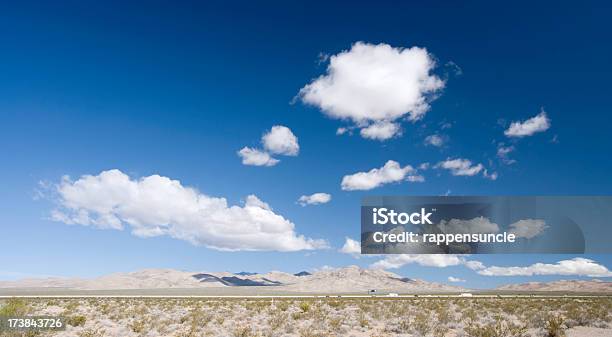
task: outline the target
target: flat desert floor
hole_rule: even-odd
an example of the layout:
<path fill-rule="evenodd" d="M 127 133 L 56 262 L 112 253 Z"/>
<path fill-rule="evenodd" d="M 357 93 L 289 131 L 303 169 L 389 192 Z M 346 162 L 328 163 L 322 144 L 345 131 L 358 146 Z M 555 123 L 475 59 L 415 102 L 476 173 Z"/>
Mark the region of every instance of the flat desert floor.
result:
<path fill-rule="evenodd" d="M 612 336 L 612 297 L 523 298 L 435 298 L 413 297 L 386 298 L 378 297 L 354 298 L 331 298 L 324 298 L 135 298 L 13 298 L 0 300 L 0 315 L 48 315 L 65 317 L 66 331 L 20 333 L 24 336 L 71 336 L 86 337 L 109 336 L 233 336 L 238 337 L 261 336 L 373 336 L 492 337 L 517 336 L 549 337 L 562 336 Z M 15 336 L 15 333 L 0 332 L 0 336 Z"/>

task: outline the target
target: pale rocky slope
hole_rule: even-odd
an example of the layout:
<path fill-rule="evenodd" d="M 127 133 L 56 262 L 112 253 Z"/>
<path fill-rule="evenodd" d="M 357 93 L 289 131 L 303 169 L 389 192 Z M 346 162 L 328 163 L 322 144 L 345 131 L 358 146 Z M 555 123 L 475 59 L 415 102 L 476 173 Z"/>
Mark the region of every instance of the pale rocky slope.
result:
<path fill-rule="evenodd" d="M 188 272 L 166 269 L 151 269 L 127 273 L 116 273 L 92 279 L 47 278 L 0 282 L 0 288 L 64 288 L 90 290 L 131 289 L 199 288 L 264 286 L 271 289 L 282 291 L 317 293 L 340 293 L 361 292 L 373 289 L 400 292 L 461 292 L 463 288 L 405 278 L 387 271 L 371 269 L 363 269 L 356 266 L 350 266 L 343 268 L 324 270 L 301 276 L 277 271 L 261 274 L 246 275 L 223 272 L 204 272 L 200 273 Z"/>
<path fill-rule="evenodd" d="M 612 282 L 608 282 L 599 280 L 559 280 L 561 281 L 547 282 L 533 282 L 518 284 L 505 285 L 497 288 L 498 290 L 519 291 L 551 291 L 574 292 L 612 292 Z"/>

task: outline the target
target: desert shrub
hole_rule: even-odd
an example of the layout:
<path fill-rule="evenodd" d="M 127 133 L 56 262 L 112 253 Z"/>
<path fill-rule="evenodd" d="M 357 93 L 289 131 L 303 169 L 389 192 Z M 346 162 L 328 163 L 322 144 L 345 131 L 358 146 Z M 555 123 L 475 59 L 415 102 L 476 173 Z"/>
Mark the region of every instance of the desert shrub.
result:
<path fill-rule="evenodd" d="M 76 310 L 79 306 L 79 305 L 78 301 L 74 300 L 70 300 L 66 305 L 64 305 L 65 310 L 70 312 Z"/>
<path fill-rule="evenodd" d="M 346 307 L 347 303 L 346 301 L 336 300 L 332 300 L 327 303 L 331 308 L 338 310 L 339 310 L 345 307 Z"/>
<path fill-rule="evenodd" d="M 551 316 L 547 321 L 545 328 L 546 336 L 549 337 L 564 337 L 565 333 L 563 329 L 563 318 L 559 316 Z"/>
<path fill-rule="evenodd" d="M 105 335 L 105 331 L 104 330 L 96 329 L 86 329 L 77 333 L 77 336 L 80 337 L 102 337 Z"/>
<path fill-rule="evenodd" d="M 364 313 L 363 312 L 359 314 L 358 320 L 359 326 L 362 328 L 368 327 L 369 325 L 369 321 Z"/>
<path fill-rule="evenodd" d="M 341 328 L 344 321 L 344 318 L 342 317 L 334 317 L 329 320 L 329 327 L 334 331 L 339 331 Z"/>
<path fill-rule="evenodd" d="M 433 336 L 436 337 L 443 337 L 445 336 L 448 329 L 442 326 L 437 326 L 433 331 Z"/>
<path fill-rule="evenodd" d="M 288 310 L 290 306 L 290 302 L 288 301 L 277 301 L 275 304 L 276 308 L 284 312 Z"/>
<path fill-rule="evenodd" d="M 237 326 L 232 332 L 232 336 L 237 337 L 248 337 L 252 335 L 252 331 L 251 327 L 247 326 Z"/>
<path fill-rule="evenodd" d="M 545 326 L 551 314 L 545 311 L 534 311 L 528 310 L 530 311 L 525 311 L 523 315 L 523 320 L 527 323 L 529 327 L 534 328 L 540 328 L 543 326 Z"/>
<path fill-rule="evenodd" d="M 55 306 L 59 305 L 59 302 L 56 300 L 50 300 L 49 301 L 48 300 L 46 304 L 47 308 L 49 306 Z M 88 301 L 90 305 L 94 304 L 92 303 L 93 301 L 91 299 Z"/>
<path fill-rule="evenodd" d="M 300 310 L 304 313 L 306 313 L 310 310 L 311 306 L 309 302 L 303 301 L 304 302 L 300 302 L 299 306 Z"/>
<path fill-rule="evenodd" d="M 418 333 L 420 336 L 424 336 L 431 331 L 431 327 L 429 314 L 427 314 L 424 312 L 419 312 L 415 317 L 411 324 L 414 331 Z"/>
<path fill-rule="evenodd" d="M 523 337 L 527 335 L 527 326 L 518 326 L 508 322 L 504 321 L 499 317 L 497 317 L 495 322 L 487 324 L 482 325 L 474 322 L 470 322 L 466 328 L 464 329 L 467 336 L 474 337 Z"/>
<path fill-rule="evenodd" d="M 27 303 L 22 299 L 11 298 L 7 300 L 7 301 L 0 309 L 0 316 L 22 316 L 28 313 L 30 309 Z"/>
<path fill-rule="evenodd" d="M 302 328 L 304 329 L 299 330 L 299 336 L 302 337 L 327 337 L 327 334 L 323 332 L 317 331 L 314 327 L 310 326 L 311 327 Z"/>
<path fill-rule="evenodd" d="M 77 315 L 73 316 L 70 316 L 65 319 L 66 324 L 73 326 L 80 326 L 84 325 L 86 321 L 86 317 L 82 315 Z"/>
<path fill-rule="evenodd" d="M 276 330 L 280 328 L 287 320 L 288 315 L 283 313 L 275 313 L 277 314 L 272 314 L 268 321 L 269 326 L 272 330 Z"/>
<path fill-rule="evenodd" d="M 444 325 L 448 324 L 452 319 L 451 315 L 448 309 L 444 306 L 441 306 L 435 309 L 435 310 L 437 318 L 439 324 Z"/>
<path fill-rule="evenodd" d="M 478 316 L 478 314 L 474 308 L 470 307 L 469 307 L 462 312 L 462 317 L 464 320 L 471 321 L 476 321 Z"/>
<path fill-rule="evenodd" d="M 129 325 L 129 327 L 133 332 L 137 333 L 141 333 L 145 332 L 146 324 L 145 320 L 141 319 L 140 319 L 132 321 Z"/>
<path fill-rule="evenodd" d="M 405 318 L 400 320 L 398 325 L 397 328 L 399 332 L 406 333 L 410 331 L 411 331 L 412 326 L 411 325 L 409 319 Z"/>

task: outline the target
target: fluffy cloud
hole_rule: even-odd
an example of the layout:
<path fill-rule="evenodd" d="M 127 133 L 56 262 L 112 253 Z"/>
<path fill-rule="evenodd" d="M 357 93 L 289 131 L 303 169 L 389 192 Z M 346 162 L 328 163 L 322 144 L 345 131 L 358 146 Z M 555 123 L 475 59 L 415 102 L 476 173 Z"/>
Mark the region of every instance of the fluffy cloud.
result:
<path fill-rule="evenodd" d="M 297 156 L 299 152 L 299 146 L 297 138 L 289 128 L 281 125 L 275 125 L 266 133 L 261 137 L 261 142 L 265 150 L 255 149 L 256 148 L 244 147 L 236 153 L 242 158 L 243 165 L 262 166 L 275 166 L 280 160 L 273 158 L 269 153 L 290 156 Z"/>
<path fill-rule="evenodd" d="M 180 182 L 163 176 L 153 175 L 137 179 L 132 179 L 119 170 L 108 170 L 96 175 L 85 175 L 75 181 L 65 177 L 57 187 L 57 191 L 59 208 L 52 212 L 52 219 L 69 224 L 77 224 L 101 228 L 122 229 L 128 226 L 134 235 L 141 237 L 167 236 L 215 249 L 232 251 L 245 250 L 253 251 L 260 250 L 292 251 L 317 249 L 327 247 L 327 243 L 322 240 L 313 240 L 297 234 L 294 223 L 275 213 L 270 206 L 253 195 L 247 197 L 244 206 L 229 206 L 226 199 L 205 195 L 193 188 L 183 186 Z"/>
<path fill-rule="evenodd" d="M 466 280 L 460 278 L 452 277 L 454 276 L 449 276 L 448 279 L 449 282 L 455 282 L 453 283 L 462 282 L 466 282 Z"/>
<path fill-rule="evenodd" d="M 468 268 L 472 270 L 477 270 L 484 269 L 485 267 L 485 266 L 482 262 L 474 260 L 469 260 L 471 261 L 465 261 L 464 265 Z"/>
<path fill-rule="evenodd" d="M 369 190 L 380 186 L 384 184 L 402 181 L 410 174 L 417 171 L 409 165 L 401 167 L 399 163 L 392 160 L 388 160 L 383 167 L 373 169 L 367 172 L 360 172 L 350 175 L 344 176 L 341 183 L 342 190 Z"/>
<path fill-rule="evenodd" d="M 479 274 L 487 276 L 522 276 L 545 275 L 569 275 L 595 277 L 612 277 L 612 272 L 608 268 L 589 259 L 577 257 L 569 260 L 563 260 L 553 264 L 541 263 L 537 263 L 524 267 L 505 267 L 491 266 L 478 271 Z"/>
<path fill-rule="evenodd" d="M 271 153 L 290 156 L 296 156 L 299 152 L 299 146 L 297 138 L 288 127 L 277 125 L 272 127 L 270 131 L 262 136 L 261 140 L 265 149 Z"/>
<path fill-rule="evenodd" d="M 383 259 L 378 261 L 371 265 L 372 268 L 383 269 L 396 269 L 408 264 L 416 264 L 429 267 L 437 267 L 441 268 L 445 267 L 461 265 L 466 262 L 463 258 L 456 255 L 444 254 L 395 254 L 393 255 L 389 255 Z"/>
<path fill-rule="evenodd" d="M 366 127 L 361 129 L 360 132 L 361 136 L 365 138 L 377 140 L 385 140 L 401 134 L 400 128 L 399 124 L 390 122 L 382 121 L 384 122 L 377 122 Z"/>
<path fill-rule="evenodd" d="M 455 234 L 468 234 L 477 233 L 481 234 L 492 233 L 496 233 L 500 230 L 498 225 L 492 222 L 487 218 L 481 216 L 468 220 L 457 219 L 445 220 L 441 220 L 437 227 L 444 233 Z"/>
<path fill-rule="evenodd" d="M 268 153 L 254 148 L 245 147 L 236 153 L 242 158 L 242 164 L 246 165 L 259 166 L 273 166 L 277 164 L 279 160 L 271 157 Z"/>
<path fill-rule="evenodd" d="M 476 175 L 481 172 L 485 168 L 481 163 L 474 165 L 470 160 L 461 158 L 453 159 L 448 158 L 447 160 L 439 162 L 435 167 L 449 170 L 453 176 L 472 176 Z"/>
<path fill-rule="evenodd" d="M 548 227 L 544 220 L 534 219 L 524 219 L 511 224 L 510 224 L 508 233 L 513 233 L 518 238 L 525 238 L 530 239 L 537 236 L 543 232 Z"/>
<path fill-rule="evenodd" d="M 350 238 L 346 237 L 345 239 L 345 243 L 341 249 L 340 248 L 339 252 L 356 256 L 359 256 L 361 253 L 361 246 L 359 242 Z"/>
<path fill-rule="evenodd" d="M 298 201 L 302 206 L 313 205 L 321 204 L 329 202 L 331 199 L 331 195 L 326 193 L 315 193 L 311 195 L 302 195 L 298 200 Z"/>
<path fill-rule="evenodd" d="M 429 103 L 444 86 L 444 81 L 431 73 L 435 66 L 433 58 L 426 49 L 417 47 L 407 48 L 396 48 L 384 43 L 375 45 L 357 41 L 348 51 L 344 51 L 330 57 L 326 74 L 320 76 L 301 89 L 298 95 L 304 103 L 316 106 L 329 116 L 336 119 L 349 120 L 359 127 L 365 127 L 377 123 L 388 123 L 383 137 L 371 137 L 375 130 L 363 131 L 362 136 L 380 140 L 387 139 L 399 132 L 399 127 L 390 128 L 389 124 L 405 116 L 412 121 L 420 120 L 429 109 Z M 380 132 L 380 126 L 375 128 Z"/>
<path fill-rule="evenodd" d="M 440 136 L 436 134 L 432 135 L 430 135 L 425 138 L 424 142 L 426 145 L 430 145 L 438 147 L 440 147 L 444 145 L 444 139 Z"/>
<path fill-rule="evenodd" d="M 471 260 L 467 260 L 465 256 L 449 254 L 395 254 L 393 255 L 388 255 L 383 259 L 378 261 L 371 265 L 372 268 L 381 269 L 397 269 L 409 264 L 417 264 L 421 266 L 442 268 L 462 265 L 473 270 L 479 270 L 486 267 L 479 261 Z"/>
<path fill-rule="evenodd" d="M 542 109 L 541 113 L 533 117 L 522 122 L 518 121 L 512 122 L 508 129 L 503 133 L 509 137 L 523 137 L 530 136 L 536 133 L 545 131 L 550 128 L 550 120 L 547 116 L 546 112 Z"/>

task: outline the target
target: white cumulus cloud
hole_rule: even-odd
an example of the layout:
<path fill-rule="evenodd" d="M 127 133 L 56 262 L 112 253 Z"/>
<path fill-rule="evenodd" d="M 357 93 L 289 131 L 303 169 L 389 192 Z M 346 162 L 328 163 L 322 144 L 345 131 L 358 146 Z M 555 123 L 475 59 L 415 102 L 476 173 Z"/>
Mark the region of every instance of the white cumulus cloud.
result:
<path fill-rule="evenodd" d="M 590 259 L 578 257 L 572 259 L 559 261 L 553 264 L 547 263 L 536 263 L 529 266 L 521 267 L 516 266 L 506 267 L 493 266 L 482 269 L 478 271 L 479 274 L 487 276 L 522 276 L 545 275 L 566 275 L 596 277 L 612 277 L 612 272 L 606 267 Z"/>
<path fill-rule="evenodd" d="M 460 257 L 456 255 L 446 254 L 396 254 L 388 256 L 383 259 L 378 261 L 371 265 L 372 268 L 383 269 L 396 269 L 408 264 L 417 264 L 422 266 L 443 268 L 444 267 L 455 266 L 463 264 L 464 260 Z"/>
<path fill-rule="evenodd" d="M 459 158 L 453 159 L 447 158 L 446 160 L 438 163 L 435 167 L 449 170 L 453 176 L 472 176 L 476 175 L 481 172 L 485 167 L 481 164 L 473 164 L 470 160 L 466 159 Z"/>
<path fill-rule="evenodd" d="M 460 282 L 466 282 L 466 280 L 459 278 L 451 276 L 449 276 L 448 279 L 449 282 L 457 283 Z"/>
<path fill-rule="evenodd" d="M 361 136 L 365 138 L 377 140 L 386 140 L 393 137 L 401 134 L 401 132 L 399 124 L 385 121 L 374 123 L 360 130 Z"/>
<path fill-rule="evenodd" d="M 397 269 L 409 264 L 417 264 L 421 266 L 443 268 L 447 267 L 463 265 L 473 270 L 475 270 L 485 267 L 480 261 L 467 260 L 464 256 L 451 254 L 395 254 L 393 255 L 388 255 L 383 259 L 378 261 L 371 265 L 372 268 L 383 269 Z"/>
<path fill-rule="evenodd" d="M 465 264 L 466 267 L 472 270 L 477 270 L 484 269 L 485 267 L 485 266 L 482 262 L 474 260 L 469 260 L 471 261 L 466 261 Z"/>
<path fill-rule="evenodd" d="M 332 200 L 331 199 L 331 195 L 327 193 L 323 193 L 319 192 L 320 193 L 315 193 L 311 195 L 302 195 L 298 200 L 299 204 L 303 206 L 320 204 L 327 203 Z"/>
<path fill-rule="evenodd" d="M 539 132 L 543 132 L 550 128 L 550 120 L 547 116 L 546 112 L 543 109 L 540 114 L 521 122 L 521 121 L 512 122 L 508 129 L 503 133 L 509 137 L 523 137 L 530 136 L 534 134 Z"/>
<path fill-rule="evenodd" d="M 261 166 L 273 166 L 279 163 L 280 160 L 272 157 L 271 154 L 291 156 L 297 156 L 299 152 L 299 146 L 297 138 L 289 128 L 281 125 L 275 125 L 261 137 L 261 142 L 265 150 L 247 147 L 243 148 L 236 153 L 240 156 L 244 165 Z"/>
<path fill-rule="evenodd" d="M 526 219 L 515 222 L 509 225 L 509 233 L 513 233 L 518 238 L 525 238 L 530 239 L 537 236 L 543 232 L 548 227 L 544 220 L 536 219 Z"/>
<path fill-rule="evenodd" d="M 344 176 L 341 183 L 342 190 L 369 190 L 388 183 L 399 182 L 405 180 L 406 176 L 417 171 L 412 166 L 408 165 L 401 167 L 399 163 L 392 160 L 388 160 L 383 167 L 373 169 L 367 172 L 360 172 L 353 174 Z"/>
<path fill-rule="evenodd" d="M 355 256 L 359 256 L 361 253 L 361 246 L 359 242 L 350 238 L 346 237 L 345 239 L 345 243 L 341 249 L 339 250 L 341 253 L 350 254 Z"/>
<path fill-rule="evenodd" d="M 315 240 L 297 234 L 293 223 L 273 211 L 270 206 L 253 195 L 248 196 L 243 206 L 230 206 L 225 198 L 213 197 L 203 194 L 194 188 L 183 186 L 180 181 L 157 175 L 134 179 L 116 169 L 102 172 L 98 175 L 84 175 L 74 182 L 65 176 L 57 187 L 57 195 L 59 207 L 52 212 L 52 219 L 64 223 L 115 229 L 129 228 L 134 235 L 142 237 L 167 236 L 214 249 L 234 251 L 243 250 L 251 251 L 264 250 L 286 251 L 309 250 L 328 247 L 324 240 Z"/>
<path fill-rule="evenodd" d="M 388 123 L 393 122 L 407 115 L 407 119 L 414 121 L 421 119 L 429 109 L 429 103 L 444 86 L 445 82 L 431 72 L 435 67 L 434 59 L 425 48 L 414 47 L 410 48 L 396 48 L 384 43 L 376 45 L 357 41 L 351 48 L 330 57 L 327 72 L 302 88 L 298 95 L 304 103 L 316 106 L 329 116 L 336 119 L 349 120 L 359 127 L 366 127 L 375 123 Z M 399 127 L 391 128 L 387 125 L 385 137 L 371 137 L 373 130 L 363 132 L 362 136 L 380 140 L 388 139 L 391 131 L 399 132 Z"/>
<path fill-rule="evenodd" d="M 296 156 L 299 152 L 299 146 L 297 138 L 289 128 L 281 125 L 274 125 L 270 131 L 263 135 L 261 140 L 265 149 L 271 153 L 290 156 Z"/>
<path fill-rule="evenodd" d="M 273 166 L 277 164 L 279 160 L 271 157 L 267 152 L 252 148 L 245 147 L 240 150 L 236 153 L 242 158 L 242 162 L 244 165 L 259 166 Z"/>
<path fill-rule="evenodd" d="M 479 234 L 496 233 L 500 231 L 499 226 L 495 223 L 491 222 L 488 218 L 480 216 L 472 219 L 467 220 L 459 219 L 441 220 L 438 227 L 442 232 L 452 234 L 466 234 L 479 233 Z"/>

